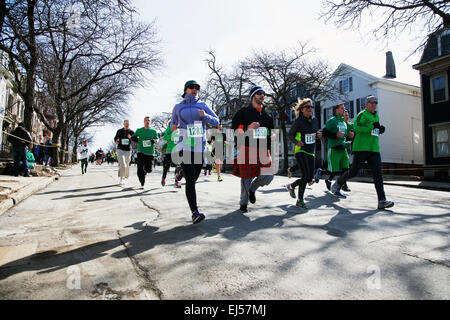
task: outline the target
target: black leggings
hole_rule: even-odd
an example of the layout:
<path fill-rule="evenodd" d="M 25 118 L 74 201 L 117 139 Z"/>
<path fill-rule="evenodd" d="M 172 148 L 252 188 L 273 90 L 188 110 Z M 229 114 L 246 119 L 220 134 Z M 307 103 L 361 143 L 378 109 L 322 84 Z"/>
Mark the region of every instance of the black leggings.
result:
<path fill-rule="evenodd" d="M 88 163 L 88 159 L 81 159 L 81 169 L 83 174 L 87 172 Z"/>
<path fill-rule="evenodd" d="M 162 179 L 165 180 L 168 172 L 172 163 L 172 160 L 171 153 L 167 151 L 168 152 L 164 155 L 163 168 L 163 172 Z"/>
<path fill-rule="evenodd" d="M 152 171 L 152 163 L 154 158 L 153 155 L 149 155 L 142 153 L 138 152 L 137 157 L 137 174 L 140 182 L 143 187 L 145 183 L 145 177 L 147 173 L 151 173 Z"/>
<path fill-rule="evenodd" d="M 304 193 L 306 186 L 307 182 L 312 181 L 314 174 L 314 169 L 315 157 L 307 154 L 303 152 L 297 152 L 295 156 L 298 166 L 302 173 L 302 178 L 298 179 L 291 184 L 291 188 L 299 187 L 298 194 L 298 199 L 303 200 Z"/>
<path fill-rule="evenodd" d="M 191 152 L 191 164 L 185 164 L 184 162 L 181 164 L 186 182 L 186 191 L 185 189 L 187 199 L 192 213 L 193 212 L 198 209 L 197 204 L 195 184 L 201 172 L 202 168 L 203 158 L 203 154 L 202 154 L 200 163 L 195 165 L 194 161 L 195 153 Z"/>

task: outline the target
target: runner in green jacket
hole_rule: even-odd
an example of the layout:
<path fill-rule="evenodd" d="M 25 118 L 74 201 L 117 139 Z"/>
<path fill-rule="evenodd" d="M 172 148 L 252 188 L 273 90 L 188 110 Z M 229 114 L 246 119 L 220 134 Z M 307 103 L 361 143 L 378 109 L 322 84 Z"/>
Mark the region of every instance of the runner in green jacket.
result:
<path fill-rule="evenodd" d="M 383 183 L 381 159 L 379 145 L 379 135 L 385 133 L 385 127 L 380 125 L 378 114 L 376 110 L 378 102 L 376 97 L 371 95 L 367 97 L 367 102 L 365 110 L 361 111 L 357 116 L 354 123 L 355 137 L 353 144 L 354 161 L 351 169 L 338 178 L 332 187 L 332 192 L 339 190 L 347 180 L 357 175 L 363 164 L 367 161 L 372 172 L 377 193 L 378 199 L 378 209 L 386 209 L 394 206 L 394 202 L 386 200 Z"/>

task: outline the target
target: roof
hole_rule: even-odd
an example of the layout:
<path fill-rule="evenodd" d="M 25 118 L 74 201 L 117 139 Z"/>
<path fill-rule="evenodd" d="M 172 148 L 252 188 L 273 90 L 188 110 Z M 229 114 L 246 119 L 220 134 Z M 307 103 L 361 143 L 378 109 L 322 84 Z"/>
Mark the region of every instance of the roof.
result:
<path fill-rule="evenodd" d="M 450 28 L 444 28 L 428 36 L 428 40 L 419 63 L 413 66 L 416 69 L 422 65 L 423 65 L 436 60 L 440 60 L 450 56 Z"/>

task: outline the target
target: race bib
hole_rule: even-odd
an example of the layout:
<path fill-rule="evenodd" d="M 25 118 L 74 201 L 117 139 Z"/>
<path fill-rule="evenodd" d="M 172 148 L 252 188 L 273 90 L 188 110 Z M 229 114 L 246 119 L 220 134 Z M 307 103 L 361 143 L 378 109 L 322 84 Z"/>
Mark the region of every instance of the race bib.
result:
<path fill-rule="evenodd" d="M 313 134 L 306 134 L 305 137 L 305 143 L 308 144 L 312 144 L 316 142 L 316 135 L 315 133 Z"/>
<path fill-rule="evenodd" d="M 177 131 L 173 132 L 171 136 L 172 141 L 175 143 L 176 143 L 180 140 L 179 139 L 180 134 L 178 129 Z"/>
<path fill-rule="evenodd" d="M 259 127 L 259 128 L 254 130 L 254 138 L 257 139 L 266 139 L 267 137 L 267 128 L 265 127 Z"/>
<path fill-rule="evenodd" d="M 346 127 L 345 124 L 342 124 L 338 125 L 339 132 L 344 133 L 344 135 L 346 131 Z"/>
<path fill-rule="evenodd" d="M 380 129 L 376 128 L 372 130 L 371 133 L 372 135 L 378 137 L 379 135 L 379 130 Z"/>
<path fill-rule="evenodd" d="M 121 139 L 121 144 L 124 145 L 129 145 L 129 139 Z"/>
<path fill-rule="evenodd" d="M 151 140 L 144 140 L 143 143 L 143 147 L 151 147 L 152 145 L 152 144 Z"/>
<path fill-rule="evenodd" d="M 188 125 L 187 128 L 188 137 L 190 138 L 194 138 L 203 137 L 204 135 L 203 126 L 201 121 L 196 121 L 195 120 L 194 125 Z"/>

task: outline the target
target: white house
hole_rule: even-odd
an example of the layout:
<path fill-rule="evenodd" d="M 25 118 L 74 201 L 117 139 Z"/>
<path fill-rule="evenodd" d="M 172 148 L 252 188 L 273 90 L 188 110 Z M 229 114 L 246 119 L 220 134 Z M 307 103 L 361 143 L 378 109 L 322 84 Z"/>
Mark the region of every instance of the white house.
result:
<path fill-rule="evenodd" d="M 378 99 L 378 112 L 380 119 L 380 124 L 386 126 L 386 133 L 380 136 L 380 147 L 381 159 L 384 164 L 419 165 L 424 165 L 423 142 L 423 123 L 421 107 L 421 91 L 420 87 L 378 77 L 369 74 L 348 65 L 341 63 L 335 72 L 336 76 L 327 84 L 339 88 L 340 100 L 321 100 L 322 115 L 321 128 L 333 115 L 333 106 L 339 103 L 344 103 L 349 113 L 351 123 L 360 111 L 364 109 L 367 95 L 375 95 Z"/>

